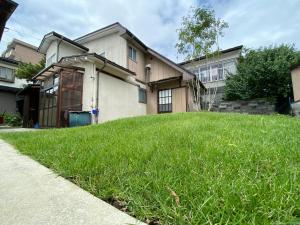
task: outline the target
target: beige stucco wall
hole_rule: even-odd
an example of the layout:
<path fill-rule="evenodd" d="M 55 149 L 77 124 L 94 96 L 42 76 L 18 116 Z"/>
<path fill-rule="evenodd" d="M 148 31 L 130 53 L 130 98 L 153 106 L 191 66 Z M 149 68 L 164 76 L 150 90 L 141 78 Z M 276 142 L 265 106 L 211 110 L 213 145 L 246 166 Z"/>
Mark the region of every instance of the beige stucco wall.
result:
<path fill-rule="evenodd" d="M 299 101 L 300 99 L 300 67 L 295 68 L 297 69 L 292 70 L 291 74 L 292 78 L 293 88 L 294 97 L 294 101 Z"/>
<path fill-rule="evenodd" d="M 86 63 L 77 64 L 76 66 L 85 68 L 83 82 L 82 111 L 90 111 L 94 105 L 96 107 L 96 100 L 94 95 L 96 92 L 96 86 L 98 85 L 99 91 L 98 100 L 100 112 L 98 120 L 100 122 L 104 122 L 110 120 L 126 117 L 129 117 L 141 115 L 146 115 L 146 104 L 140 103 L 138 101 L 138 86 L 134 85 L 112 76 L 104 73 L 99 73 L 98 84 L 96 82 L 98 81 L 92 77 L 97 76 L 96 67 L 93 63 L 86 62 Z M 141 83 L 140 86 L 146 88 Z"/>
<path fill-rule="evenodd" d="M 95 86 L 95 79 L 92 77 L 95 76 L 96 71 L 95 70 L 94 64 L 90 63 L 82 63 L 80 64 L 75 65 L 79 67 L 85 68 L 83 79 L 83 84 L 82 103 L 82 110 L 85 111 L 91 111 L 94 102 L 94 93 L 93 93 Z"/>
<path fill-rule="evenodd" d="M 120 37 L 118 33 L 114 33 L 101 38 L 82 44 L 86 47 L 89 48 L 89 52 L 92 53 L 103 54 L 101 53 L 105 52 L 105 57 L 110 60 L 126 68 L 127 68 L 127 44 L 125 39 L 121 37 Z"/>
<path fill-rule="evenodd" d="M 146 115 L 146 104 L 140 103 L 138 101 L 138 87 L 134 85 L 128 83 L 109 75 L 103 73 L 99 73 L 99 110 L 100 108 L 99 122 L 102 122 L 115 119 L 142 115 Z"/>
<path fill-rule="evenodd" d="M 40 61 L 43 57 L 44 56 L 31 48 L 18 44 L 17 45 L 16 43 L 15 48 L 13 51 L 14 59 L 22 62 L 36 64 L 40 62 Z"/>

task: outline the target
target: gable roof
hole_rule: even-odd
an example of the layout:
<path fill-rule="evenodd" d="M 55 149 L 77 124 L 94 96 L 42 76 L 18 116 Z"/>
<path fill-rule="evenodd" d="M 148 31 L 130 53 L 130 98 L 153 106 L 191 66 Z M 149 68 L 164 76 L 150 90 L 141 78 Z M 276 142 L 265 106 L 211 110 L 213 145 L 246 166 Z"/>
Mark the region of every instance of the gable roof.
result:
<path fill-rule="evenodd" d="M 90 50 L 86 47 L 66 37 L 62 35 L 57 33 L 57 32 L 52 31 L 44 36 L 41 42 L 39 48 L 38 46 L 38 51 L 42 53 L 46 53 L 46 49 L 48 48 L 52 41 L 56 40 L 60 40 L 64 41 L 69 44 L 80 49 L 84 51 L 88 51 Z"/>
<path fill-rule="evenodd" d="M 82 36 L 74 40 L 74 41 L 79 42 L 84 42 L 84 39 L 87 39 L 97 35 L 100 35 L 102 33 L 112 31 L 110 32 L 118 31 L 122 32 L 125 37 L 127 36 L 131 39 L 133 40 L 139 45 L 148 53 L 156 57 L 170 66 L 175 69 L 183 73 L 186 73 L 192 76 L 196 76 L 193 73 L 187 70 L 171 60 L 152 49 L 145 45 L 141 40 L 125 27 L 118 22 L 112 24 L 92 32 Z"/>
<path fill-rule="evenodd" d="M 240 46 L 237 46 L 223 50 L 220 51 L 221 54 L 223 54 L 231 52 L 238 50 L 241 50 L 243 47 L 243 45 L 238 45 Z M 200 61 L 206 58 L 206 56 L 202 56 L 194 59 L 188 60 L 177 64 L 179 65 L 183 65 L 193 62 Z"/>

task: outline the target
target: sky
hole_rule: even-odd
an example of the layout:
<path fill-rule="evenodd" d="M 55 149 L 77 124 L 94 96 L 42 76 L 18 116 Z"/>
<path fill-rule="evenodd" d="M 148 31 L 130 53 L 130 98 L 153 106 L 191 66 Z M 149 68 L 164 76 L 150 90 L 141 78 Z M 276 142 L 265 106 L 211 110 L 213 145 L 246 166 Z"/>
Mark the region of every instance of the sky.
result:
<path fill-rule="evenodd" d="M 243 45 L 248 48 L 258 48 L 262 46 L 278 45 L 283 43 L 288 44 L 295 44 L 296 49 L 300 49 L 300 0 L 178 0 L 75 0 L 53 0 L 49 1 L 33 0 L 15 0 L 19 5 L 6 24 L 7 28 L 4 33 L 0 45 L 0 52 L 4 51 L 8 43 L 14 38 L 19 39 L 34 45 L 38 46 L 45 34 L 54 31 L 73 39 L 118 21 L 128 29 L 147 45 L 167 57 L 177 62 L 183 61 L 183 56 L 177 54 L 175 46 L 177 39 L 177 34 L 176 30 L 181 26 L 182 17 L 188 15 L 191 6 L 199 6 L 208 5 L 215 10 L 216 16 L 224 20 L 229 24 L 229 28 L 225 30 L 225 34 L 220 41 L 221 50 L 239 45 Z"/>

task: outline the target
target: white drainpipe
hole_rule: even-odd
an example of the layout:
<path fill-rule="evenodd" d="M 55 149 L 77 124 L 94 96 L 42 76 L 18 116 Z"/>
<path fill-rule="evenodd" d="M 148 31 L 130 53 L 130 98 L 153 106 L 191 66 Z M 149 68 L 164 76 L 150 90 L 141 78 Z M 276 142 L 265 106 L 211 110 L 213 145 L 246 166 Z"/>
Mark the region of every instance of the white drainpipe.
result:
<path fill-rule="evenodd" d="M 99 121 L 99 116 L 100 112 L 99 105 L 99 74 L 105 67 L 107 63 L 105 60 L 103 65 L 99 70 L 99 71 L 96 70 L 96 66 L 97 65 L 93 64 L 94 81 L 95 89 L 94 87 L 93 104 L 93 109 L 99 110 L 98 111 L 98 115 L 94 115 L 94 123 L 96 123 L 96 125 Z"/>

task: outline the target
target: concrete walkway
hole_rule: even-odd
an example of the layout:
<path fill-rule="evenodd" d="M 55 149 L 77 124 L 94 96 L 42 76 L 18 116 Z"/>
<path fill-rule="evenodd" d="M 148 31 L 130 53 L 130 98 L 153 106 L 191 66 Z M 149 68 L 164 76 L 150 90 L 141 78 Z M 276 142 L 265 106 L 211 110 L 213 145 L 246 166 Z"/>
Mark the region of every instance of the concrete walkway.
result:
<path fill-rule="evenodd" d="M 4 127 L 0 127 L 0 133 L 3 132 L 21 132 L 34 131 L 38 131 L 42 129 L 25 128 L 16 128 Z"/>
<path fill-rule="evenodd" d="M 19 153 L 10 145 L 0 139 L 0 225 L 44 225 L 101 225 L 144 224 L 97 198 L 70 182 L 59 176 L 30 158 Z"/>

